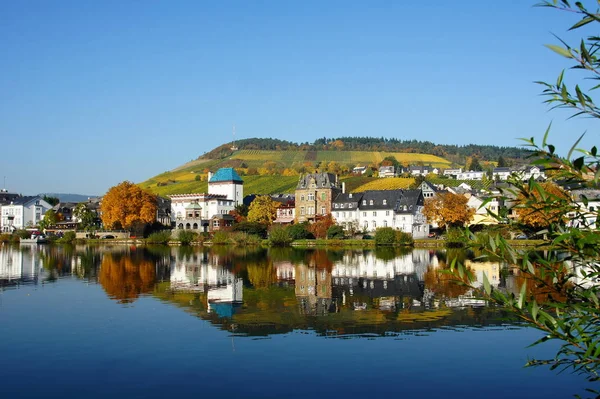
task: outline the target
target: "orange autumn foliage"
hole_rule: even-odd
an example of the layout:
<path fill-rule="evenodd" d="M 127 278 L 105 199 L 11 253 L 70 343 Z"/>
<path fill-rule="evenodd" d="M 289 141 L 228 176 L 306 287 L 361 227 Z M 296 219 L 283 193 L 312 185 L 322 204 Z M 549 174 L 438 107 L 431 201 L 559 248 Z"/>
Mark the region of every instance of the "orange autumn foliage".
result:
<path fill-rule="evenodd" d="M 122 228 L 129 229 L 135 222 L 150 223 L 156 221 L 157 202 L 155 196 L 149 192 L 128 181 L 124 181 L 118 185 L 110 188 L 103 198 L 101 203 L 102 221 L 105 226 L 109 228 L 116 228 L 120 225 Z"/>
<path fill-rule="evenodd" d="M 153 263 L 146 259 L 139 260 L 126 255 L 121 257 L 110 254 L 106 254 L 102 260 L 99 276 L 99 281 L 102 286 L 109 297 L 116 300 L 120 303 L 128 303 L 132 302 L 142 294 L 152 292 L 155 281 L 155 268 Z"/>
<path fill-rule="evenodd" d="M 468 199 L 464 196 L 448 192 L 444 193 L 440 193 L 436 196 L 432 198 L 426 199 L 424 206 L 423 213 L 430 223 L 434 222 L 438 224 L 440 228 L 451 227 L 461 227 L 473 219 L 475 210 L 467 205 Z"/>

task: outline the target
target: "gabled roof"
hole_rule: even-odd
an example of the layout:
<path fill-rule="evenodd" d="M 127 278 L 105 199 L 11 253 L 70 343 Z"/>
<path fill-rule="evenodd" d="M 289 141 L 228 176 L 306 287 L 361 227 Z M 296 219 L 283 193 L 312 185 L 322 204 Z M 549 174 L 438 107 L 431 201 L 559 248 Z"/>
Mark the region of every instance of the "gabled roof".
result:
<path fill-rule="evenodd" d="M 403 212 L 414 213 L 416 210 L 417 206 L 422 206 L 424 201 L 423 196 L 421 190 L 403 190 L 401 196 L 396 203 L 394 210 L 399 213 Z"/>
<path fill-rule="evenodd" d="M 424 187 L 422 186 L 425 186 L 432 190 L 432 191 L 436 192 L 440 191 L 437 187 L 430 182 L 425 180 L 421 183 L 420 187 L 421 191 Z"/>
<path fill-rule="evenodd" d="M 402 190 L 370 190 L 364 192 L 361 203 L 359 204 L 360 210 L 367 210 L 394 209 L 394 206 L 399 199 L 402 195 Z"/>
<path fill-rule="evenodd" d="M 26 205 L 31 202 L 35 200 L 42 200 L 42 198 L 38 196 L 25 196 L 16 198 L 12 201 L 12 205 Z"/>
<path fill-rule="evenodd" d="M 339 188 L 339 183 L 338 183 L 336 175 L 331 173 L 310 173 L 312 174 L 307 174 L 300 177 L 297 187 L 297 189 L 303 189 L 310 188 L 310 182 L 314 179 L 317 188 Z"/>
<path fill-rule="evenodd" d="M 359 203 L 363 197 L 363 193 L 341 193 L 337 195 L 333 201 L 333 203 Z"/>
<path fill-rule="evenodd" d="M 221 168 L 213 175 L 209 181 L 209 183 L 226 182 L 243 183 L 243 180 L 241 178 L 233 168 Z"/>

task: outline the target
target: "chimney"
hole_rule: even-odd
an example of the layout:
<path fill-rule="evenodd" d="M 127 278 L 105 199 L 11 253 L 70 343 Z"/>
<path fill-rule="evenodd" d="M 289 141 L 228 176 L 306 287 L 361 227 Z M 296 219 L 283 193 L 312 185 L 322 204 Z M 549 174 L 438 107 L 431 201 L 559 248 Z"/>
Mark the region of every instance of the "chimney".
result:
<path fill-rule="evenodd" d="M 345 182 L 342 182 L 342 193 L 346 194 L 345 193 Z"/>
<path fill-rule="evenodd" d="M 213 173 L 209 171 L 208 174 L 208 181 L 210 181 L 213 175 Z"/>

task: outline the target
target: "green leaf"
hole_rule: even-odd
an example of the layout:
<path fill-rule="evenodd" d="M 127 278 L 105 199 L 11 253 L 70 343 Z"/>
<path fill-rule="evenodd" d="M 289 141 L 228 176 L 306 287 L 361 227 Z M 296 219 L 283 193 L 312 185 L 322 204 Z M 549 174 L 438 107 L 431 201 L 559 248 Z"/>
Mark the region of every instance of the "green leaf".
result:
<path fill-rule="evenodd" d="M 583 18 L 572 26 L 572 27 L 569 28 L 569 30 L 574 30 L 579 28 L 589 23 L 594 21 L 594 18 L 588 16 Z"/>
<path fill-rule="evenodd" d="M 483 276 L 483 281 L 484 289 L 487 295 L 490 295 L 491 293 L 491 286 L 487 277 L 486 273 L 484 271 Z"/>
<path fill-rule="evenodd" d="M 560 46 L 548 44 L 544 45 L 546 47 L 560 55 L 567 58 L 573 58 L 573 57 L 569 50 Z"/>
<path fill-rule="evenodd" d="M 581 135 L 573 145 L 569 151 L 566 158 L 570 160 L 574 151 L 575 151 L 577 146 L 582 139 L 585 134 L 585 133 Z"/>
<path fill-rule="evenodd" d="M 586 100 L 578 85 L 576 85 L 575 88 L 576 93 L 579 101 L 583 108 L 584 107 L 585 109 L 586 105 Z"/>
<path fill-rule="evenodd" d="M 523 305 L 526 295 L 526 280 L 525 280 L 522 285 L 520 292 L 519 300 L 518 301 L 518 305 L 517 305 L 519 309 L 522 309 Z"/>
<path fill-rule="evenodd" d="M 539 309 L 537 302 L 534 299 L 531 306 L 531 311 L 532 317 L 534 321 L 537 321 L 537 317 Z"/>

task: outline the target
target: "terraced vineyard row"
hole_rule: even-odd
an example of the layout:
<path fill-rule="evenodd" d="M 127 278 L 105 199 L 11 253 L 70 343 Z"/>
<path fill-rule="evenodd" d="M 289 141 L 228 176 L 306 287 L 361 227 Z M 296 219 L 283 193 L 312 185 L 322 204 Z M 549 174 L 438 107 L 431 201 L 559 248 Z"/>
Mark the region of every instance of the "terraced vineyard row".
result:
<path fill-rule="evenodd" d="M 414 182 L 413 178 L 399 178 L 373 178 L 373 180 L 356 188 L 354 191 L 359 192 L 363 192 L 369 190 L 385 190 L 408 189 Z"/>

